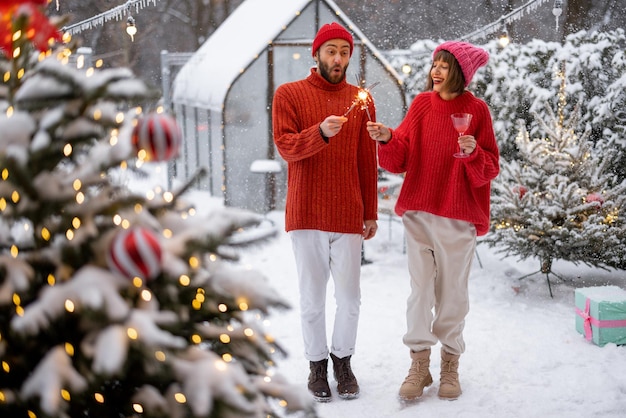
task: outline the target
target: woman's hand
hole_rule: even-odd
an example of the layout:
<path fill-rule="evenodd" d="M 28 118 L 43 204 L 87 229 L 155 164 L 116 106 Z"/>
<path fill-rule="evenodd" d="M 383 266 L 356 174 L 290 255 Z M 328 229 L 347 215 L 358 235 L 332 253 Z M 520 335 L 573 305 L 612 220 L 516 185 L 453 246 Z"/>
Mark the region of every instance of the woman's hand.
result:
<path fill-rule="evenodd" d="M 475 137 L 474 137 L 470 135 L 463 135 L 458 138 L 458 143 L 460 148 L 464 154 L 470 155 L 476 148 L 477 143 L 476 142 Z"/>
<path fill-rule="evenodd" d="M 388 127 L 387 127 L 381 123 L 369 121 L 367 123 L 367 129 L 369 133 L 371 138 L 379 142 L 386 143 L 391 139 L 391 132 Z"/>

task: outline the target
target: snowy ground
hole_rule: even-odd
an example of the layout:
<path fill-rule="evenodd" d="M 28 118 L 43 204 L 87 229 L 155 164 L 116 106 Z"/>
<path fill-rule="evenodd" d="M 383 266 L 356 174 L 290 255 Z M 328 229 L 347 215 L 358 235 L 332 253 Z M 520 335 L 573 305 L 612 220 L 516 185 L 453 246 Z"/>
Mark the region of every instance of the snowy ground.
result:
<path fill-rule="evenodd" d="M 325 418 L 434 417 L 624 417 L 626 409 L 626 347 L 610 344 L 602 348 L 589 343 L 574 329 L 574 287 L 610 284 L 626 288 L 626 273 L 599 270 L 557 262 L 553 269 L 569 282 L 562 282 L 553 277 L 554 299 L 550 298 L 544 274 L 533 276 L 520 282 L 517 278 L 538 269 L 538 262 L 505 260 L 484 245 L 477 248 L 481 265 L 476 258 L 470 280 L 471 306 L 464 335 L 468 349 L 461 358 L 459 371 L 463 394 L 457 401 L 443 401 L 437 397 L 439 366 L 439 346 L 432 352 L 431 369 L 435 382 L 418 402 L 408 405 L 399 402 L 396 395 L 410 364 L 408 351 L 401 341 L 405 328 L 405 303 L 409 288 L 401 225 L 395 220 L 390 223 L 383 215 L 377 237 L 366 243 L 365 255 L 372 263 L 362 268 L 362 309 L 357 346 L 352 365 L 361 387 L 361 395 L 357 400 L 343 401 L 335 395 L 332 402 L 318 405 L 318 413 Z M 279 359 L 279 371 L 293 383 L 306 385 L 308 364 L 302 355 L 303 349 L 299 329 L 297 280 L 289 238 L 282 230 L 284 213 L 274 212 L 268 215 L 279 227 L 280 235 L 267 245 L 243 256 L 244 262 L 265 274 L 276 289 L 294 305 L 292 310 L 272 315 L 270 330 L 291 355 L 287 359 Z M 330 303 L 327 320 L 331 320 L 333 304 Z M 328 300 L 332 301 L 332 289 L 330 285 Z"/>
<path fill-rule="evenodd" d="M 537 270 L 540 264 L 532 259 L 522 262 L 504 258 L 485 246 L 479 246 L 470 279 L 470 309 L 465 328 L 466 351 L 461 357 L 459 371 L 463 394 L 457 401 L 444 401 L 437 398 L 439 367 L 439 346 L 435 347 L 431 361 L 431 372 L 435 381 L 420 400 L 410 405 L 399 403 L 397 392 L 410 366 L 409 350 L 401 343 L 405 328 L 405 304 L 409 288 L 401 225 L 396 217 L 390 222 L 385 214 L 380 216 L 378 236 L 365 244 L 365 257 L 372 262 L 362 268 L 362 306 L 358 339 L 352 366 L 361 386 L 361 396 L 355 400 L 341 400 L 335 395 L 332 402 L 318 405 L 317 412 L 321 418 L 367 418 L 442 417 L 488 418 L 493 417 L 554 418 L 626 417 L 626 346 L 607 345 L 601 348 L 588 342 L 575 330 L 574 288 L 610 284 L 626 289 L 626 271 L 610 272 L 557 261 L 552 269 L 568 281 L 552 278 L 554 298 L 550 298 L 545 276 L 539 274 L 520 281 L 519 277 Z M 289 353 L 287 358 L 277 358 L 278 372 L 286 376 L 290 382 L 306 387 L 308 363 L 304 358 L 299 322 L 297 281 L 290 241 L 283 228 L 284 212 L 276 211 L 267 216 L 278 228 L 278 236 L 265 245 L 242 253 L 242 264 L 262 272 L 278 292 L 293 305 L 291 310 L 272 313 L 268 330 Z M 222 203 L 200 193 L 192 197 L 199 207 L 208 210 Z M 329 286 L 328 322 L 333 318 L 332 279 Z"/>

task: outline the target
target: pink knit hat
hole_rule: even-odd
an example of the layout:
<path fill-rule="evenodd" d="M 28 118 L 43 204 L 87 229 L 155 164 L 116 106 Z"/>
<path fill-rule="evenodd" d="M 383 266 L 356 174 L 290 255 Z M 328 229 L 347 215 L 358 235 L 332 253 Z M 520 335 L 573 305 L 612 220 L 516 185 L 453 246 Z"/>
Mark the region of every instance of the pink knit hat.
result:
<path fill-rule="evenodd" d="M 318 49 L 327 41 L 333 39 L 342 39 L 347 41 L 350 45 L 350 57 L 353 51 L 354 45 L 352 36 L 344 27 L 334 21 L 333 23 L 323 25 L 319 30 L 313 42 L 312 49 L 312 56 L 314 56 Z"/>
<path fill-rule="evenodd" d="M 488 52 L 469 43 L 457 41 L 447 41 L 438 46 L 433 53 L 433 57 L 441 50 L 445 50 L 451 53 L 455 57 L 461 68 L 465 81 L 465 88 L 469 85 L 474 75 L 478 68 L 484 66 L 487 62 L 489 58 Z"/>

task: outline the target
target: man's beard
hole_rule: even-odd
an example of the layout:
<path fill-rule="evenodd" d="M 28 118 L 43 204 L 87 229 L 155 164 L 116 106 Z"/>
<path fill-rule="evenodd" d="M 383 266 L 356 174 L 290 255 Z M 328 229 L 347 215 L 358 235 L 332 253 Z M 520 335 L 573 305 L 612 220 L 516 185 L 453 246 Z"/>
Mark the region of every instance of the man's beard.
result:
<path fill-rule="evenodd" d="M 341 74 L 339 75 L 332 73 L 332 71 L 336 66 L 330 68 L 326 65 L 320 61 L 318 64 L 318 68 L 321 76 L 329 82 L 329 83 L 334 84 L 340 83 L 344 79 L 348 65 L 343 68 Z"/>

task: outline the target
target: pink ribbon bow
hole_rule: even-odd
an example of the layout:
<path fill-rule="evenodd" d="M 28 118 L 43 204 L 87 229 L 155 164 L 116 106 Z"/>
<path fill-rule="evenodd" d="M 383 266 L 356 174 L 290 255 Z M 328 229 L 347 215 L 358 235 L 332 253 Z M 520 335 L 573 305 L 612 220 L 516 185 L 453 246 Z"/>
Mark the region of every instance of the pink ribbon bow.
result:
<path fill-rule="evenodd" d="M 589 341 L 593 340 L 592 339 L 592 331 L 590 311 L 590 300 L 588 297 L 586 300 L 585 306 L 585 310 L 580 313 L 583 319 L 583 325 L 585 334 L 585 338 Z"/>
<path fill-rule="evenodd" d="M 585 337 L 588 341 L 591 341 L 593 336 L 592 326 L 599 328 L 611 328 L 626 327 L 626 320 L 601 320 L 594 318 L 590 315 L 590 299 L 587 297 L 584 311 L 576 307 L 576 312 L 583 320 L 583 325 L 584 329 Z"/>

